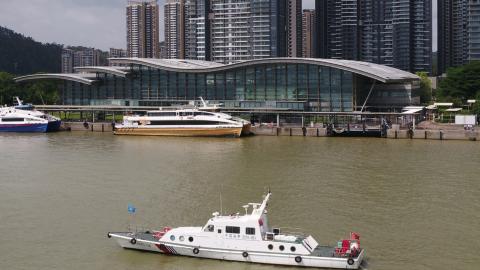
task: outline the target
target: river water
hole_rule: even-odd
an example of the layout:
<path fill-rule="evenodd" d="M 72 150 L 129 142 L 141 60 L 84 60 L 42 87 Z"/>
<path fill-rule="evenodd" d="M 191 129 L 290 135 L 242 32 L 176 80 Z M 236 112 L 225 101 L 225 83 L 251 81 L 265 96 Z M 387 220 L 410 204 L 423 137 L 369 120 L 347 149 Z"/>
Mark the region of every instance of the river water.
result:
<path fill-rule="evenodd" d="M 293 268 L 168 256 L 124 250 L 105 235 L 109 231 L 124 231 L 127 226 L 154 229 L 167 225 L 174 226 L 203 225 L 213 212 L 219 210 L 221 194 L 224 213 L 243 212 L 242 205 L 248 202 L 259 202 L 268 186 L 273 193 L 269 208 L 270 225 L 309 232 L 322 244 L 334 244 L 353 230 L 361 234 L 361 243 L 368 253 L 363 269 L 479 269 L 480 229 L 480 143 L 471 142 L 337 138 L 278 137 L 251 137 L 238 139 L 130 137 L 117 137 L 109 134 L 65 133 L 29 135 L 0 134 L 0 261 L 1 269 L 215 269 L 299 269 Z M 127 210 L 128 203 L 135 205 L 137 212 L 132 216 Z"/>

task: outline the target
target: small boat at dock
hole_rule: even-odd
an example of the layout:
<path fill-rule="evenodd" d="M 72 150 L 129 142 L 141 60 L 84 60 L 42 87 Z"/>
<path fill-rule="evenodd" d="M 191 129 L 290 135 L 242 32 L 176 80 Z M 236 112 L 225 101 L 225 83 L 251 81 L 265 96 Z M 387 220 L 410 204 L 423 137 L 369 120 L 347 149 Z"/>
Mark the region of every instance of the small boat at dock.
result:
<path fill-rule="evenodd" d="M 167 227 L 157 230 L 138 232 L 109 232 L 107 236 L 116 240 L 122 248 L 162 253 L 165 254 L 243 262 L 308 267 L 348 269 L 358 269 L 365 255 L 364 249 L 360 247 L 360 236 L 355 233 L 350 233 L 350 238 L 340 241 L 337 246 L 322 246 L 311 235 L 305 234 L 283 232 L 280 228 L 271 228 L 268 221 L 267 208 L 271 195 L 269 191 L 261 203 L 249 203 L 243 206 L 245 214 L 222 215 L 215 211 L 203 227 L 179 227 L 175 228 Z"/>

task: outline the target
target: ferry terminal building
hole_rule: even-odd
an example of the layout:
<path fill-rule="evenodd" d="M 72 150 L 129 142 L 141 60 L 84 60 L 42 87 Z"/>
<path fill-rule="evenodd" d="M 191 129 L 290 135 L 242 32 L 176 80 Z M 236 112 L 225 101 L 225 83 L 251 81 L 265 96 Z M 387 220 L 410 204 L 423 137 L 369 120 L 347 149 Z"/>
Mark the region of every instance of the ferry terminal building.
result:
<path fill-rule="evenodd" d="M 187 104 L 201 96 L 206 100 L 223 104 L 225 108 L 238 109 L 251 109 L 290 110 L 310 112 L 352 112 L 367 109 L 371 111 L 391 111 L 417 103 L 412 94 L 419 86 L 419 77 L 411 73 L 390 67 L 376 64 L 349 60 L 300 58 L 271 58 L 247 61 L 226 65 L 218 63 L 197 60 L 127 58 L 112 58 L 110 67 L 78 67 L 75 74 L 36 74 L 19 77 L 15 79 L 18 83 L 36 80 L 55 80 L 59 82 L 62 105 L 107 105 L 130 106 L 163 106 Z"/>

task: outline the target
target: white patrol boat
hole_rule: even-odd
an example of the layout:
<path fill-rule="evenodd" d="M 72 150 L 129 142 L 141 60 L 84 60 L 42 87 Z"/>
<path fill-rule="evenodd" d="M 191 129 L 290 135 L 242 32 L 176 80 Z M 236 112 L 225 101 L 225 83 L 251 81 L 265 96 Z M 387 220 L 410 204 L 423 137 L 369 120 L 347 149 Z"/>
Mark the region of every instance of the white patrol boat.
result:
<path fill-rule="evenodd" d="M 119 245 L 124 248 L 163 253 L 171 255 L 178 255 L 243 262 L 309 267 L 316 267 L 350 269 L 358 269 L 365 254 L 364 250 L 360 248 L 359 235 L 355 233 L 351 233 L 350 239 L 339 241 L 337 247 L 322 246 L 310 235 L 286 234 L 277 229 L 269 227 L 266 207 L 272 193 L 268 193 L 262 203 L 250 203 L 242 207 L 246 210 L 244 215 L 234 214 L 236 215 L 222 216 L 216 211 L 203 227 L 182 227 L 174 228 L 166 227 L 158 231 L 134 232 L 109 232 L 107 237 L 116 239 Z"/>

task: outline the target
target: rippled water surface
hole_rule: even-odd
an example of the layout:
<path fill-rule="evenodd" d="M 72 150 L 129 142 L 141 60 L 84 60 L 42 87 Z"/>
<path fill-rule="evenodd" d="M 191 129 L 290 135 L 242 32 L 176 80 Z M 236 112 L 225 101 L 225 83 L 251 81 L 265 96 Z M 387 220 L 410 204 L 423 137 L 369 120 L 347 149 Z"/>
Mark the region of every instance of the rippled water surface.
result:
<path fill-rule="evenodd" d="M 128 225 L 150 228 L 165 226 L 203 225 L 213 212 L 219 210 L 221 192 L 224 210 L 231 213 L 242 212 L 241 204 L 261 201 L 261 194 L 270 186 L 273 194 L 269 209 L 270 221 L 273 226 L 294 228 L 313 234 L 321 244 L 334 244 L 353 230 L 362 234 L 361 244 L 368 251 L 364 269 L 479 269 L 480 229 L 480 143 L 444 141 L 283 137 L 252 137 L 239 139 L 115 137 L 109 134 L 58 133 L 45 135 L 0 135 L 0 269 L 251 269 L 299 269 L 295 268 L 227 262 L 161 255 L 124 250 L 105 235 L 109 231 L 125 230 Z M 137 207 L 136 216 L 129 215 L 126 208 L 130 202 Z"/>

